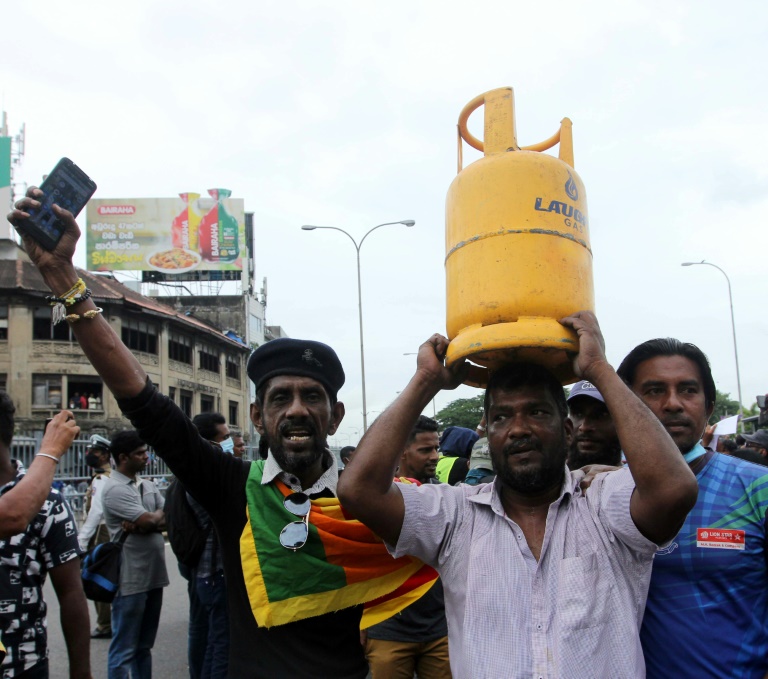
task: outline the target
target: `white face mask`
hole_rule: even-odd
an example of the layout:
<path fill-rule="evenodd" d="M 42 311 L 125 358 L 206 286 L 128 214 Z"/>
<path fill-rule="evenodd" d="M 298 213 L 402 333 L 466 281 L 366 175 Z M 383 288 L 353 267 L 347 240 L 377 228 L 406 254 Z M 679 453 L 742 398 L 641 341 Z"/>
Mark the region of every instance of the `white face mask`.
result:
<path fill-rule="evenodd" d="M 230 436 L 225 439 L 219 443 L 219 444 L 224 453 L 233 454 L 234 452 L 234 442 L 231 436 Z"/>

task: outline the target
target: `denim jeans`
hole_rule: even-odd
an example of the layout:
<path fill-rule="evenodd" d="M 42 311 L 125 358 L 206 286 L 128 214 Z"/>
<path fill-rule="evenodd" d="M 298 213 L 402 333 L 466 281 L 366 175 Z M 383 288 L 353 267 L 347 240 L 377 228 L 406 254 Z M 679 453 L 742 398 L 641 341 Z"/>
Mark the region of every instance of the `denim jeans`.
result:
<path fill-rule="evenodd" d="M 229 647 L 229 627 L 225 578 L 221 571 L 209 578 L 192 578 L 189 583 L 190 607 L 189 643 L 188 654 L 191 679 L 223 679 L 227 677 Z"/>
<path fill-rule="evenodd" d="M 124 596 L 117 595 L 112 604 L 112 625 L 113 635 L 108 654 L 108 679 L 152 679 L 152 663 L 151 652 L 157 633 L 162 605 L 163 589 L 157 588 L 146 592 Z"/>
<path fill-rule="evenodd" d="M 201 679 L 205 660 L 208 632 L 208 616 L 198 597 L 194 572 L 185 574 L 182 570 L 181 563 L 179 569 L 188 581 L 187 586 L 189 601 L 188 650 L 189 679 Z"/>

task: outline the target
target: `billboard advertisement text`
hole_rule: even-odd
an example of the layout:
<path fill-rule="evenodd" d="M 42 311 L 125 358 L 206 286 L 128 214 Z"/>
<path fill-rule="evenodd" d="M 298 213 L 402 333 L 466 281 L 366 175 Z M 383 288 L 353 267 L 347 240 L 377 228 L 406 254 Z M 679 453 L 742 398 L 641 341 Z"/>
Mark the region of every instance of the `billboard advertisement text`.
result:
<path fill-rule="evenodd" d="M 226 189 L 209 189 L 207 198 L 195 193 L 181 193 L 178 198 L 92 199 L 88 204 L 86 214 L 87 269 L 93 271 L 133 270 L 156 271 L 172 275 L 193 271 L 216 270 L 242 270 L 245 249 L 244 200 L 230 198 L 231 192 Z"/>

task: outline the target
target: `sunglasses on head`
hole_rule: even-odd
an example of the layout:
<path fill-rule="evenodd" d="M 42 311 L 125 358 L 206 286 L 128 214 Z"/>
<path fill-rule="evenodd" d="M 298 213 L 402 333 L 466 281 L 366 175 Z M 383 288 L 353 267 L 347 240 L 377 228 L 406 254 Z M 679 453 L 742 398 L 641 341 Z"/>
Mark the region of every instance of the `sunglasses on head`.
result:
<path fill-rule="evenodd" d="M 288 511 L 297 517 L 301 517 L 301 521 L 294 521 L 285 526 L 281 531 L 279 536 L 280 544 L 284 547 L 293 551 L 296 551 L 304 546 L 308 538 L 308 531 L 309 515 L 311 507 L 311 500 L 305 493 L 299 492 L 294 492 L 284 498 L 283 504 Z"/>

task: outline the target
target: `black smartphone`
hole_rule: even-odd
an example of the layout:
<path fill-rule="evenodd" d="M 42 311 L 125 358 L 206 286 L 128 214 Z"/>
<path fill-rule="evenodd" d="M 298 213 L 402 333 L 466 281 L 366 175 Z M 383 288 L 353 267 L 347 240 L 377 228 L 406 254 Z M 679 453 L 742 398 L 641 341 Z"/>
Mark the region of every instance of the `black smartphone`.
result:
<path fill-rule="evenodd" d="M 96 190 L 97 186 L 87 175 L 68 158 L 62 158 L 39 187 L 45 195 L 40 199 L 41 207 L 29 211 L 30 217 L 23 222 L 19 228 L 47 250 L 53 250 L 63 235 L 65 226 L 58 218 L 51 208 L 54 203 L 69 211 L 76 217 L 85 206 Z"/>
<path fill-rule="evenodd" d="M 44 435 L 47 430 L 48 426 L 52 420 L 54 418 L 48 418 L 45 420 L 44 431 L 43 429 L 43 433 Z"/>

